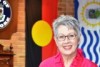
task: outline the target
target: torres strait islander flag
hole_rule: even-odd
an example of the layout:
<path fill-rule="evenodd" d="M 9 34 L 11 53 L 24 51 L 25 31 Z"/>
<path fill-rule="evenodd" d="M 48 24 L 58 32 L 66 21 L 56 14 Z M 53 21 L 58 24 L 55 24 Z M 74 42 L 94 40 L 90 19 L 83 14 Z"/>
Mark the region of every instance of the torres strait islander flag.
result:
<path fill-rule="evenodd" d="M 26 65 L 24 66 L 29 67 L 38 67 L 41 61 L 55 54 L 56 52 L 56 47 L 55 43 L 53 39 L 52 26 L 51 28 L 52 23 L 57 16 L 57 6 L 58 0 L 25 0 L 25 9 L 26 13 L 25 11 L 26 15 L 26 31 L 25 29 L 26 35 L 26 63 L 25 63 Z"/>
<path fill-rule="evenodd" d="M 82 35 L 81 40 L 81 45 L 80 43 L 79 48 L 83 49 L 85 57 L 96 63 L 98 66 L 99 67 L 100 67 L 100 0 L 74 0 L 75 8 L 75 17 L 79 20 L 81 27 L 81 31 Z"/>

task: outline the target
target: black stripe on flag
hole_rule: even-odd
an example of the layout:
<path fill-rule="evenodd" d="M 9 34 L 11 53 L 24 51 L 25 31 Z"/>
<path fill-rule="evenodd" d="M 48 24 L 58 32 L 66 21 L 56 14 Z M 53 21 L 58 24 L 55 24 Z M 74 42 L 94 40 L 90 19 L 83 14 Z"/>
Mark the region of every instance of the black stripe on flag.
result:
<path fill-rule="evenodd" d="M 35 22 L 42 19 L 42 4 L 41 6 L 42 2 L 41 0 L 25 0 L 25 5 L 26 3 L 25 8 L 26 13 L 25 11 L 26 15 L 26 32 L 25 30 L 26 34 L 26 62 L 25 66 L 28 67 L 38 67 L 38 66 L 42 59 L 42 48 L 38 46 L 33 42 L 31 34 L 32 27 Z"/>

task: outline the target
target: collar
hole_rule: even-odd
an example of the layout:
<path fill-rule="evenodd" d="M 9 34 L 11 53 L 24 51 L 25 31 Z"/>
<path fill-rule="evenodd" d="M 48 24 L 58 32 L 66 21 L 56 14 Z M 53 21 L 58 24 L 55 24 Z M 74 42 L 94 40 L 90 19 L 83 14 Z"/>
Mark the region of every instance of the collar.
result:
<path fill-rule="evenodd" d="M 77 54 L 75 58 L 74 57 L 73 61 L 70 66 L 71 67 L 75 66 L 75 67 L 79 66 L 78 67 L 80 66 L 82 62 L 84 57 L 83 56 L 82 50 L 81 49 L 77 49 Z M 60 52 L 58 52 L 55 57 L 55 63 L 58 67 L 59 64 L 61 67 L 64 67 L 64 63 Z"/>
<path fill-rule="evenodd" d="M 77 54 L 73 61 L 71 65 L 71 67 L 75 66 L 76 67 L 81 67 L 82 62 L 84 58 L 83 53 L 81 49 L 78 49 L 77 52 Z"/>

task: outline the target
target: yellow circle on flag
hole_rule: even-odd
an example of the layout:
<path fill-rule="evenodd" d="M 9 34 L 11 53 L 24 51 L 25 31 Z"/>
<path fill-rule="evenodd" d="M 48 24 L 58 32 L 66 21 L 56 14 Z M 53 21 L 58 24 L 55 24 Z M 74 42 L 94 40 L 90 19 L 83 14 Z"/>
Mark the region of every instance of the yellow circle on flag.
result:
<path fill-rule="evenodd" d="M 33 25 L 32 30 L 32 38 L 35 43 L 39 46 L 43 47 L 48 45 L 50 42 L 52 38 L 52 30 L 50 26 L 46 21 L 40 20 L 38 21 Z"/>

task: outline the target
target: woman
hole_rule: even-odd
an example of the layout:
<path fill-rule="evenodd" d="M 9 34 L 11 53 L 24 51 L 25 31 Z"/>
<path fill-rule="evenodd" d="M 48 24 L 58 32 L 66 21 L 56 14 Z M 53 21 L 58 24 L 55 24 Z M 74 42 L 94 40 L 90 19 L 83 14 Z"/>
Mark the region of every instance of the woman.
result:
<path fill-rule="evenodd" d="M 81 50 L 77 48 L 79 44 L 80 40 L 80 31 L 79 22 L 74 18 L 70 16 L 66 15 L 62 15 L 56 19 L 53 23 L 54 39 L 56 43 L 57 48 L 58 46 L 58 51 L 57 55 L 56 55 L 45 60 L 41 63 L 39 67 L 97 67 L 97 65 L 84 57 Z"/>

